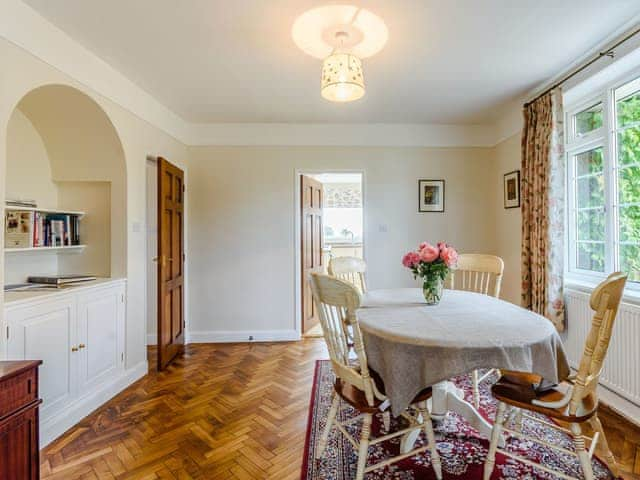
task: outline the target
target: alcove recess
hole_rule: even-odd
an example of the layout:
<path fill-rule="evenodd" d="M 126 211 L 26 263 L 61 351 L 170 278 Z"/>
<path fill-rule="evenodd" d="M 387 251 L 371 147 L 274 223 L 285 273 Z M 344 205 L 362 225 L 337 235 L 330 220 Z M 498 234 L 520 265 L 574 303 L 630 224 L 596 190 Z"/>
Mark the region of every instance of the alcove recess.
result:
<path fill-rule="evenodd" d="M 13 112 L 8 125 L 7 140 L 6 199 L 28 199 L 36 201 L 38 209 L 83 212 L 79 228 L 81 248 L 12 250 L 5 247 L 5 284 L 25 282 L 28 275 L 89 274 L 101 277 L 124 277 L 126 269 L 126 167 L 124 154 L 119 137 L 107 115 L 95 101 L 77 89 L 60 85 L 48 85 L 33 90 L 23 97 Z"/>

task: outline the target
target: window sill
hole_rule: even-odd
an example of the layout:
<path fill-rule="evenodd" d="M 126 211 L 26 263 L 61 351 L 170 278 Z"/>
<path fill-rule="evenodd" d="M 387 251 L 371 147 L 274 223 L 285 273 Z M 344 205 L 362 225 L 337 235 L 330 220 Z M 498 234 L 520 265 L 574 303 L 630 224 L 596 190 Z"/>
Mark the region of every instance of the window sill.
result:
<path fill-rule="evenodd" d="M 590 294 L 600 282 L 596 280 L 588 280 L 569 277 L 565 277 L 565 283 L 564 281 L 565 290 L 571 290 L 580 292 Z M 636 287 L 632 288 L 627 287 L 624 292 L 622 300 L 625 303 L 631 304 L 635 306 L 640 306 L 640 291 Z"/>

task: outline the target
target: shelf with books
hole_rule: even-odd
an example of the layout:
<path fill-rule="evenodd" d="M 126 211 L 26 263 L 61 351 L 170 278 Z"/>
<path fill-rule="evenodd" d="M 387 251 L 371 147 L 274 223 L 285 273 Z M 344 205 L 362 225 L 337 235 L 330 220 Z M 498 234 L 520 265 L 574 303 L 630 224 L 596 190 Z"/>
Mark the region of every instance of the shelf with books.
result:
<path fill-rule="evenodd" d="M 9 206 L 5 206 L 5 211 L 23 211 L 36 212 L 48 214 L 52 214 L 71 215 L 81 218 L 85 215 L 85 211 L 76 211 L 60 209 L 53 209 L 34 207 L 29 207 Z"/>
<path fill-rule="evenodd" d="M 28 247 L 6 248 L 4 250 L 5 253 L 32 252 L 53 251 L 59 252 L 57 251 L 80 251 L 86 248 L 86 245 L 83 244 L 79 245 L 52 246 Z"/>
<path fill-rule="evenodd" d="M 56 209 L 48 209 L 26 206 L 12 206 L 5 207 L 5 251 L 28 251 L 32 249 L 40 249 L 64 247 L 75 247 L 81 245 L 81 220 L 85 214 L 85 212 Z"/>

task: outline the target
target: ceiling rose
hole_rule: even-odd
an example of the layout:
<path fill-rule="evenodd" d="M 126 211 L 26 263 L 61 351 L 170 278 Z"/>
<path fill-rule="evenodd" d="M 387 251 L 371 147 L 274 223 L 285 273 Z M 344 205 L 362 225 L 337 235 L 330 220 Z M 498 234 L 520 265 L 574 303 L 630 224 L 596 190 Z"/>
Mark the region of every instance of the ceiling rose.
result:
<path fill-rule="evenodd" d="M 309 10 L 298 17 L 292 26 L 292 37 L 297 46 L 306 53 L 316 58 L 323 59 L 321 83 L 321 94 L 326 99 L 337 102 L 346 102 L 360 99 L 365 93 L 364 76 L 361 60 L 379 52 L 384 46 L 388 38 L 388 30 L 382 19 L 369 11 L 352 5 L 330 5 Z"/>

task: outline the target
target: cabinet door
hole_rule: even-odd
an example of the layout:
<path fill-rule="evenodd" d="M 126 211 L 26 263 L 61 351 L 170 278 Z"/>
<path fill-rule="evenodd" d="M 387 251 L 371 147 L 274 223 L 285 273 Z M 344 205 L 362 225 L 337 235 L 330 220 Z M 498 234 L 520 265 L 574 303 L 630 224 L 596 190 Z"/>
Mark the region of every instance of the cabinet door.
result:
<path fill-rule="evenodd" d="M 117 286 L 91 292 L 83 293 L 78 296 L 78 316 L 79 368 L 79 391 L 81 395 L 95 386 L 118 375 L 122 369 L 124 357 L 121 338 L 124 332 L 122 321 L 123 304 L 124 300 L 122 287 Z"/>
<path fill-rule="evenodd" d="M 9 360 L 40 359 L 44 362 L 40 367 L 39 382 L 39 391 L 43 402 L 40 413 L 43 419 L 65 407 L 76 396 L 76 363 L 72 347 L 76 345 L 76 318 L 73 298 L 68 298 L 7 311 L 6 320 L 9 329 L 7 347 Z"/>
<path fill-rule="evenodd" d="M 37 407 L 32 407 L 17 415 L 12 416 L 0 423 L 0 478 L 5 479 L 35 480 L 39 478 L 39 452 L 37 428 L 38 420 Z"/>

